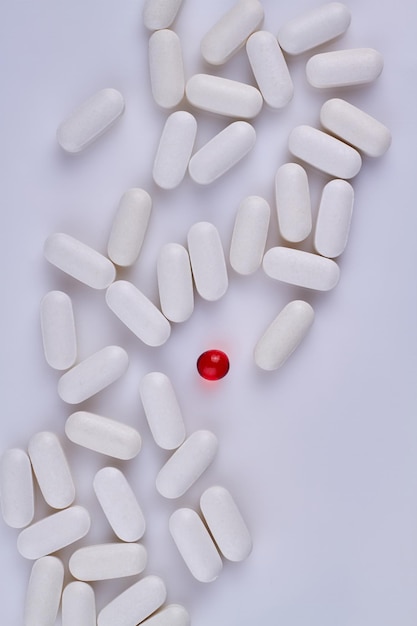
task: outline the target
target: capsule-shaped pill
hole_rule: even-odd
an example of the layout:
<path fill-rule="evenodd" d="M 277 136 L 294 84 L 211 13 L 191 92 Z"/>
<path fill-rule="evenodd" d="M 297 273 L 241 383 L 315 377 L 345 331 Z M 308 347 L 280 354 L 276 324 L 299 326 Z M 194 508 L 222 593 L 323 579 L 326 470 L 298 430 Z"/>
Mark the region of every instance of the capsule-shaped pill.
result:
<path fill-rule="evenodd" d="M 325 257 L 334 258 L 340 255 L 344 251 L 348 238 L 353 208 L 354 196 L 354 191 L 351 185 L 347 181 L 335 179 L 326 184 L 323 190 L 317 216 L 314 240 L 314 245 L 317 252 Z"/>
<path fill-rule="evenodd" d="M 26 594 L 24 614 L 24 622 L 25 626 L 53 626 L 55 625 L 61 598 L 64 576 L 64 566 L 60 559 L 54 556 L 45 556 L 35 561 L 32 567 Z"/>
<path fill-rule="evenodd" d="M 258 196 L 249 196 L 243 200 L 240 204 L 236 215 L 232 237 L 229 256 L 231 265 L 234 270 L 240 274 L 245 275 L 249 275 L 255 272 L 261 265 L 266 243 L 270 218 L 270 207 L 266 200 Z"/>
<path fill-rule="evenodd" d="M 152 200 L 149 194 L 145 190 L 138 188 L 133 188 L 128 190 L 123 194 L 113 221 L 108 243 L 108 256 L 118 266 L 125 267 L 133 265 L 140 253 L 148 226 L 152 204 Z"/>
<path fill-rule="evenodd" d="M 65 293 L 61 291 L 50 291 L 43 297 L 40 308 L 41 318 L 41 328 L 44 352 L 46 361 L 54 369 L 62 370 L 70 368 L 75 362 L 77 355 L 77 343 L 73 310 L 71 298 Z"/>
<path fill-rule="evenodd" d="M 143 545 L 136 543 L 106 543 L 101 544 L 85 546 L 75 551 L 69 559 L 69 569 L 73 577 L 86 582 L 91 581 L 115 579 L 139 574 L 145 569 L 147 558 L 147 552 Z"/>
<path fill-rule="evenodd" d="M 271 33 L 267 31 L 257 31 L 250 36 L 246 44 L 246 49 L 248 57 L 255 79 L 266 104 L 273 109 L 280 109 L 284 107 L 291 101 L 294 91 L 293 83 L 288 68 L 285 58 L 275 36 Z"/>
<path fill-rule="evenodd" d="M 218 230 L 212 223 L 206 222 L 197 222 L 190 228 L 187 236 L 189 253 L 194 280 L 198 293 L 204 300 L 215 301 L 221 298 L 226 292 L 228 285 L 228 277 L 224 253 L 222 244 Z"/>
<path fill-rule="evenodd" d="M 207 430 L 198 430 L 191 434 L 177 450 L 172 455 L 158 473 L 156 481 L 156 486 L 159 493 L 165 497 L 171 499 L 177 498 L 184 494 L 196 481 L 210 465 L 217 451 L 218 445 L 216 436 L 211 432 Z"/>
<path fill-rule="evenodd" d="M 158 30 L 152 34 L 149 40 L 149 61 L 151 88 L 152 94 L 155 101 L 159 106 L 165 109 L 169 109 L 178 105 L 184 97 L 185 82 L 181 43 L 179 37 L 174 31 L 167 29 Z"/>
<path fill-rule="evenodd" d="M 161 372 L 150 372 L 141 379 L 140 386 L 140 395 L 145 414 L 153 437 L 158 446 L 164 449 L 171 450 L 179 447 L 183 442 L 185 438 L 185 426 L 181 411 L 174 388 L 168 376 Z"/>
<path fill-rule="evenodd" d="M 278 246 L 270 249 L 266 252 L 263 261 L 263 269 L 268 276 L 276 280 L 306 288 L 322 291 L 326 291 L 335 287 L 339 279 L 340 272 L 338 266 L 334 261 L 312 253 L 301 250 Z"/>
<path fill-rule="evenodd" d="M 186 173 L 194 145 L 197 129 L 197 122 L 194 116 L 190 113 L 186 111 L 177 111 L 168 116 L 162 132 L 153 166 L 153 178 L 156 184 L 160 187 L 167 190 L 176 188 L 182 181 Z"/>
<path fill-rule="evenodd" d="M 146 0 L 143 9 L 143 20 L 145 27 L 151 30 L 158 30 L 168 28 L 173 23 L 182 3 L 183 0 Z"/>
<path fill-rule="evenodd" d="M 204 185 L 212 183 L 228 171 L 239 162 L 242 158 L 248 154 L 255 144 L 256 136 L 256 132 L 252 125 L 244 121 L 237 121 L 230 124 L 211 139 L 194 154 L 190 160 L 189 167 L 189 173 L 192 179 L 197 183 Z"/>
<path fill-rule="evenodd" d="M 186 321 L 191 315 L 194 309 L 194 292 L 192 275 L 189 255 L 187 250 L 179 244 L 175 243 L 169 243 L 162 246 L 157 259 L 157 277 L 160 303 L 162 312 L 168 320 L 178 323 Z"/>
<path fill-rule="evenodd" d="M 46 259 L 52 264 L 64 272 L 83 283 L 95 289 L 105 289 L 112 283 L 115 278 L 115 268 L 112 262 L 94 249 L 79 241 L 71 236 L 64 233 L 53 233 L 47 239 L 44 246 L 44 254 Z"/>
<path fill-rule="evenodd" d="M 132 427 L 110 418 L 84 411 L 78 411 L 68 417 L 65 424 L 65 432 L 68 438 L 74 443 L 99 453 L 123 460 L 128 460 L 137 456 L 141 448 L 141 437 L 138 431 Z"/>
<path fill-rule="evenodd" d="M 170 604 L 160 609 L 143 623 L 146 626 L 190 626 L 191 624 L 190 616 L 187 610 L 182 606 L 178 604 Z"/>
<path fill-rule="evenodd" d="M 96 496 L 105 515 L 116 536 L 121 540 L 127 542 L 134 542 L 139 540 L 143 536 L 146 526 L 145 519 L 142 510 L 132 489 L 125 476 L 118 468 L 112 467 L 105 467 L 98 471 L 94 477 L 93 486 Z"/>
<path fill-rule="evenodd" d="M 28 450 L 34 473 L 43 496 L 46 502 L 52 507 L 58 509 L 62 509 L 72 504 L 75 498 L 75 487 L 65 453 L 57 436 L 53 432 L 44 431 L 36 434 L 29 440 Z"/>
<path fill-rule="evenodd" d="M 282 26 L 278 34 L 278 40 L 281 47 L 288 53 L 294 55 L 299 54 L 330 41 L 343 34 L 349 27 L 351 20 L 351 15 L 348 7 L 341 3 L 337 2 L 330 2 L 311 9 L 294 18 Z"/>
<path fill-rule="evenodd" d="M 93 588 L 87 583 L 79 581 L 75 581 L 70 583 L 64 588 L 62 596 L 62 626 L 96 626 L 96 611 L 95 594 Z"/>
<path fill-rule="evenodd" d="M 4 521 L 7 525 L 13 528 L 22 528 L 30 524 L 34 516 L 34 496 L 32 470 L 30 460 L 25 451 L 18 448 L 12 448 L 5 451 L 1 457 L 0 466 L 0 492 L 1 508 Z"/>
<path fill-rule="evenodd" d="M 65 121 L 60 124 L 57 131 L 57 139 L 59 144 L 66 152 L 73 153 L 77 153 L 83 150 L 109 129 L 123 113 L 125 106 L 123 97 L 121 93 L 115 89 L 111 88 L 106 88 L 99 91 L 93 95 L 74 110 Z"/>
<path fill-rule="evenodd" d="M 336 178 L 349 179 L 357 175 L 360 170 L 362 164 L 362 160 L 360 154 L 355 149 L 336 138 L 316 128 L 306 125 L 301 125 L 294 128 L 291 132 L 289 138 L 289 149 L 292 154 L 312 166 Z"/>
<path fill-rule="evenodd" d="M 314 320 L 314 311 L 310 304 L 301 300 L 296 300 L 287 304 L 269 326 L 257 343 L 254 352 L 254 359 L 257 366 L 264 370 L 271 371 L 280 368 L 299 345 L 307 333 Z"/>
<path fill-rule="evenodd" d="M 378 78 L 383 69 L 383 57 L 379 52 L 371 48 L 357 48 L 353 49 L 338 50 L 314 55 L 309 60 L 306 65 L 306 73 L 308 82 L 314 87 L 319 88 L 331 88 L 366 84 L 372 82 Z"/>
<path fill-rule="evenodd" d="M 135 583 L 115 598 L 100 611 L 97 621 L 97 626 L 133 626 L 140 623 L 160 607 L 165 602 L 166 596 L 166 588 L 162 579 L 154 575 L 149 575 Z"/>
<path fill-rule="evenodd" d="M 260 91 L 251 85 L 242 82 L 208 74 L 196 74 L 187 81 L 186 88 L 186 96 L 188 101 L 197 108 L 220 115 L 242 119 L 250 119 L 256 117 L 262 108 L 263 100 Z"/>
<path fill-rule="evenodd" d="M 211 537 L 199 515 L 194 510 L 187 508 L 179 508 L 171 516 L 169 520 L 169 529 L 180 554 L 191 573 L 198 581 L 206 583 L 214 581 L 219 575 L 223 566 L 221 558 Z"/>
<path fill-rule="evenodd" d="M 201 52 L 204 59 L 209 63 L 213 65 L 222 65 L 232 57 L 245 43 L 250 34 L 259 28 L 263 21 L 264 13 L 261 3 L 256 0 L 237 0 L 230 10 L 223 14 L 220 18 L 210 29 L 203 38 L 201 44 Z"/>
<path fill-rule="evenodd" d="M 303 167 L 295 163 L 286 163 L 279 168 L 275 177 L 275 195 L 279 229 L 283 238 L 291 242 L 300 242 L 307 238 L 311 231 L 312 227 L 312 217 L 309 186 L 307 174 Z"/>
<path fill-rule="evenodd" d="M 327 101 L 323 104 L 320 113 L 320 120 L 324 128 L 344 141 L 352 145 L 368 156 L 375 157 L 381 156 L 389 149 L 391 142 L 391 134 L 388 128 L 371 116 L 360 109 L 342 99 L 335 98 Z"/>

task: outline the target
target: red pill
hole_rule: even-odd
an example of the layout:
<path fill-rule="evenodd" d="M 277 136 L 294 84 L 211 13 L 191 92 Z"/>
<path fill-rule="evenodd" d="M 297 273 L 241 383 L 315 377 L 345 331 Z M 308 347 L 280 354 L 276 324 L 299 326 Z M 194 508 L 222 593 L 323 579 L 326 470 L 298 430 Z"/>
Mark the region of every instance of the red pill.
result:
<path fill-rule="evenodd" d="M 204 378 L 212 381 L 221 379 L 229 372 L 229 357 L 222 351 L 213 349 L 204 352 L 200 355 L 197 361 L 197 369 L 200 375 Z"/>

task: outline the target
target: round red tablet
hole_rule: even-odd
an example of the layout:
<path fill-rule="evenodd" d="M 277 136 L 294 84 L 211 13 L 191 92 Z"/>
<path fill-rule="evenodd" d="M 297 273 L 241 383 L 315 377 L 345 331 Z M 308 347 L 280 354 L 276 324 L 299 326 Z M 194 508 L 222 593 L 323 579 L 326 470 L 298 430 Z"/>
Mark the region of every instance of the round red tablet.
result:
<path fill-rule="evenodd" d="M 200 375 L 207 380 L 215 381 L 221 379 L 228 373 L 230 364 L 227 354 L 219 350 L 214 349 L 203 352 L 197 360 L 197 369 Z"/>

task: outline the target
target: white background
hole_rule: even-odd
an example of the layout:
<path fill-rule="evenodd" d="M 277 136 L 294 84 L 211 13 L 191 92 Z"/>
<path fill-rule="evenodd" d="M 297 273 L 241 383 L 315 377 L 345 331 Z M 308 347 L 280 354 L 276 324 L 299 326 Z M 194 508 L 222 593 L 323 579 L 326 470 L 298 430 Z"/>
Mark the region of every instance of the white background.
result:
<path fill-rule="evenodd" d="M 147 62 L 148 33 L 141 23 L 141 0 L 3 0 L 0 5 L 2 227 L 1 232 L 2 301 L 1 396 L 0 448 L 25 447 L 33 433 L 49 428 L 59 435 L 68 454 L 78 489 L 77 502 L 88 507 L 94 519 L 90 534 L 77 546 L 113 539 L 92 492 L 93 474 L 112 460 L 76 447 L 64 439 L 64 420 L 75 409 L 62 402 L 55 391 L 59 373 L 49 369 L 43 357 L 39 321 L 39 301 L 49 289 L 62 289 L 72 295 L 76 319 L 80 360 L 111 342 L 125 347 L 131 359 L 128 374 L 82 407 L 133 424 L 143 435 L 143 449 L 133 462 L 119 463 L 134 486 L 148 521 L 144 540 L 150 559 L 145 573 L 159 574 L 166 580 L 169 602 L 183 603 L 191 614 L 193 626 L 246 626 L 263 623 L 290 626 L 411 626 L 417 622 L 417 556 L 416 231 L 415 167 L 417 58 L 415 50 L 416 10 L 414 2 L 348 1 L 353 20 L 346 36 L 323 48 L 374 47 L 385 56 L 384 72 L 373 85 L 323 93 L 308 86 L 304 70 L 308 54 L 288 60 L 296 89 L 292 103 L 280 113 L 265 109 L 254 122 L 258 142 L 249 156 L 217 183 L 203 188 L 186 179 L 174 192 L 158 191 L 151 179 L 152 162 L 167 112 L 158 109 L 151 98 Z M 119 275 L 132 280 L 157 304 L 155 260 L 161 244 L 172 241 L 185 244 L 187 231 L 195 221 L 208 220 L 218 226 L 227 256 L 236 209 L 245 195 L 263 195 L 273 207 L 268 247 L 279 244 L 272 182 L 277 168 L 289 159 L 286 140 L 291 129 L 302 122 L 317 125 L 321 103 L 337 94 L 388 124 L 394 137 L 390 151 L 379 160 L 366 159 L 353 184 L 356 196 L 349 245 L 340 260 L 341 280 L 331 293 L 316 293 L 275 282 L 259 271 L 251 277 L 240 277 L 229 268 L 229 290 L 219 302 L 209 303 L 196 297 L 194 316 L 186 323 L 174 326 L 168 344 L 156 349 L 145 347 L 106 308 L 104 296 L 61 274 L 43 259 L 43 241 L 53 231 L 64 231 L 105 253 L 110 226 L 120 197 L 128 187 L 143 187 L 153 196 L 153 211 L 147 237 L 137 266 Z M 234 495 L 253 534 L 254 551 L 244 564 L 226 563 L 218 581 L 204 586 L 193 579 L 176 551 L 167 528 L 169 515 L 178 505 L 197 507 L 202 490 L 213 483 L 225 484 Z M 139 378 L 152 369 L 166 372 L 175 386 L 189 433 L 198 428 L 212 428 L 221 443 L 214 464 L 179 502 L 166 501 L 155 492 L 154 478 L 168 454 L 158 449 L 149 434 L 138 394 Z M 81 155 L 69 156 L 60 149 L 54 136 L 58 125 L 74 107 L 99 89 L 110 86 L 121 90 L 126 102 L 125 114 L 111 130 Z M 292 298 L 304 298 L 313 305 L 317 316 L 309 335 L 280 371 L 258 371 L 252 358 L 254 344 L 281 308 Z M 200 59 L 199 42 L 206 31 L 231 4 L 233 0 L 185 0 L 174 26 L 182 40 L 186 74 L 205 71 L 254 83 L 243 49 L 223 68 L 207 68 Z M 0 523 L 0 600 L 2 625 L 20 626 L 31 563 L 18 556 L 15 543 L 18 532 Z M 205 383 L 194 366 L 200 352 L 213 346 L 229 352 L 231 373 L 219 383 Z M 265 28 L 275 33 L 286 20 L 317 4 L 311 0 L 298 0 L 288 3 L 264 0 Z M 198 147 L 230 121 L 199 112 Z M 134 579 L 96 584 L 98 610 Z M 327 177 L 308 168 L 314 215 Z M 38 494 L 37 517 L 47 514 Z M 64 562 L 72 551 L 62 551 Z"/>

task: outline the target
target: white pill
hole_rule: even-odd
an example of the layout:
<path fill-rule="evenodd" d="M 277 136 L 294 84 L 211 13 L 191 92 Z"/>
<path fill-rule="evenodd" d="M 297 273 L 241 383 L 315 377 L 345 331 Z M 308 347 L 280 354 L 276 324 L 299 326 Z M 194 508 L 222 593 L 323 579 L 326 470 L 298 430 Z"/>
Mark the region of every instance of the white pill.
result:
<path fill-rule="evenodd" d="M 185 426 L 181 411 L 174 388 L 168 376 L 161 372 L 150 372 L 141 379 L 140 384 L 140 395 L 145 414 L 152 434 L 155 441 L 160 448 L 171 450 L 179 447 L 183 442 L 185 438 Z"/>
<path fill-rule="evenodd" d="M 191 315 L 194 309 L 194 292 L 192 275 L 189 255 L 187 250 L 179 244 L 175 243 L 169 243 L 162 246 L 157 258 L 157 275 L 160 303 L 162 312 L 168 320 L 178 323 L 186 321 Z"/>
<path fill-rule="evenodd" d="M 278 246 L 270 249 L 266 252 L 263 261 L 263 268 L 266 274 L 272 278 L 287 283 L 311 289 L 322 291 L 326 291 L 335 287 L 339 279 L 340 272 L 338 266 L 334 261 L 312 253 L 301 250 Z"/>
<path fill-rule="evenodd" d="M 184 561 L 191 573 L 198 581 L 206 583 L 214 581 L 219 575 L 223 566 L 221 558 L 216 547 L 199 515 L 194 510 L 187 508 L 179 508 L 171 516 L 169 520 L 169 530 L 180 553 Z"/>
<path fill-rule="evenodd" d="M 320 119 L 321 123 L 327 130 L 358 149 L 368 156 L 375 157 L 381 156 L 387 151 L 391 144 L 391 134 L 388 128 L 371 116 L 360 109 L 342 99 L 335 98 L 327 101 L 323 104 L 320 113 Z"/>
<path fill-rule="evenodd" d="M 64 566 L 59 558 L 52 556 L 46 556 L 39 559 L 33 564 L 26 594 L 24 616 L 24 626 L 53 626 L 55 625 L 61 598 L 64 576 Z"/>
<path fill-rule="evenodd" d="M 245 43 L 250 34 L 259 28 L 262 23 L 264 16 L 264 12 L 261 4 L 256 0 L 238 0 L 229 11 L 224 14 L 210 29 L 203 38 L 201 44 L 201 52 L 204 59 L 209 63 L 213 65 L 222 65 L 232 57 Z"/>
<path fill-rule="evenodd" d="M 251 119 L 258 115 L 262 107 L 263 101 L 262 96 L 258 89 L 248 84 L 234 80 L 217 76 L 206 74 L 196 74 L 187 81 L 186 88 L 186 96 L 189 102 L 194 106 L 199 109 L 220 115 L 242 119 Z"/>
<path fill-rule="evenodd" d="M 21 531 L 18 537 L 17 544 L 18 550 L 22 556 L 28 559 L 37 559 L 61 549 L 77 541 L 86 535 L 90 528 L 90 515 L 86 509 L 75 504 L 74 506 L 64 509 L 42 519 Z"/>
<path fill-rule="evenodd" d="M 100 611 L 97 622 L 97 626 L 135 626 L 159 608 L 164 602 L 166 598 L 166 588 L 162 579 L 157 576 L 149 575 L 135 583 L 115 598 Z"/>
<path fill-rule="evenodd" d="M 125 267 L 133 265 L 140 253 L 148 226 L 152 205 L 152 200 L 149 194 L 145 190 L 138 188 L 133 188 L 128 190 L 123 194 L 113 221 L 108 243 L 108 255 L 113 262 L 119 266 Z"/>
<path fill-rule="evenodd" d="M 360 155 L 355 149 L 336 138 L 322 131 L 310 126 L 305 125 L 301 125 L 294 128 L 291 132 L 289 138 L 289 150 L 296 157 L 316 168 L 336 178 L 350 179 L 357 175 L 362 165 L 362 160 Z"/>
<path fill-rule="evenodd" d="M 271 33 L 267 31 L 257 31 L 250 36 L 246 44 L 246 49 L 248 57 L 256 82 L 267 105 L 274 109 L 280 109 L 284 107 L 291 101 L 294 91 L 293 83 L 288 68 L 285 58 L 275 36 Z"/>
<path fill-rule="evenodd" d="M 13 528 L 22 528 L 30 524 L 34 516 L 34 496 L 32 470 L 29 458 L 25 451 L 18 448 L 13 448 L 5 451 L 1 457 L 0 466 L 0 492 L 1 506 L 3 518 L 6 524 Z"/>
<path fill-rule="evenodd" d="M 221 298 L 226 292 L 228 285 L 228 277 L 224 253 L 222 244 L 218 230 L 212 223 L 206 222 L 196 222 L 189 230 L 187 239 L 192 271 L 197 291 L 204 300 L 215 301 Z"/>
<path fill-rule="evenodd" d="M 146 0 L 143 10 L 143 20 L 145 27 L 151 30 L 158 30 L 168 28 L 174 21 L 183 0 Z"/>
<path fill-rule="evenodd" d="M 69 560 L 69 569 L 73 577 L 83 581 L 92 581 L 113 579 L 135 575 L 141 573 L 145 568 L 147 560 L 147 552 L 143 545 L 136 543 L 106 543 L 86 546 L 79 549 L 73 553 Z"/>
<path fill-rule="evenodd" d="M 106 88 L 99 91 L 92 96 L 75 109 L 65 121 L 58 127 L 57 134 L 57 139 L 62 148 L 67 152 L 72 153 L 77 153 L 83 150 L 109 129 L 123 113 L 125 106 L 123 97 L 121 93 L 115 89 L 111 88 Z"/>
<path fill-rule="evenodd" d="M 149 61 L 151 88 L 152 94 L 155 101 L 159 106 L 165 109 L 173 108 L 179 104 L 184 97 L 185 83 L 181 43 L 179 37 L 174 31 L 167 29 L 158 30 L 152 34 L 149 40 Z"/>
<path fill-rule="evenodd" d="M 71 298 L 65 293 L 61 291 L 50 291 L 43 297 L 40 308 L 41 328 L 44 352 L 47 363 L 54 369 L 62 370 L 70 368 L 75 362 L 77 355 L 77 343 L 73 310 Z"/>
<path fill-rule="evenodd" d="M 62 626 L 96 626 L 96 611 L 95 594 L 93 589 L 89 584 L 79 581 L 75 581 L 70 583 L 64 588 L 62 596 Z"/>
<path fill-rule="evenodd" d="M 162 132 L 153 166 L 153 178 L 156 184 L 160 187 L 167 190 L 176 188 L 182 181 L 185 175 L 194 145 L 197 129 L 197 122 L 194 116 L 190 113 L 186 111 L 177 111 L 168 116 Z"/>
<path fill-rule="evenodd" d="M 216 436 L 211 432 L 207 430 L 198 430 L 191 434 L 177 450 L 172 455 L 158 473 L 156 480 L 156 486 L 159 493 L 165 497 L 172 499 L 180 497 L 190 488 L 209 466 L 213 460 L 218 448 L 218 442 Z"/>
<path fill-rule="evenodd" d="M 144 626 L 191 626 L 191 621 L 188 611 L 182 606 L 177 604 L 171 604 L 162 608 L 144 622 L 143 621 Z"/>
<path fill-rule="evenodd" d="M 279 168 L 275 177 L 275 195 L 279 229 L 283 238 L 291 242 L 300 242 L 307 238 L 311 231 L 312 227 L 312 217 L 309 186 L 307 174 L 303 167 L 295 163 L 286 163 Z"/>
<path fill-rule="evenodd" d="M 347 181 L 335 179 L 329 182 L 323 189 L 317 217 L 314 241 L 314 245 L 317 252 L 325 257 L 334 258 L 340 255 L 344 250 L 347 243 L 352 215 L 354 198 L 354 191 L 351 185 Z"/>
<path fill-rule="evenodd" d="M 231 561 L 237 562 L 245 559 L 250 553 L 252 549 L 252 540 L 247 526 L 235 501 L 229 491 L 223 487 L 219 486 L 214 486 L 205 490 L 200 499 L 200 507 L 206 523 L 217 546 L 224 557 Z"/>
<path fill-rule="evenodd" d="M 194 154 L 190 160 L 189 167 L 189 173 L 192 179 L 197 183 L 205 185 L 212 183 L 234 166 L 253 148 L 256 138 L 255 128 L 245 121 L 236 121 L 227 126 L 210 140 Z"/>
<path fill-rule="evenodd" d="M 141 448 L 141 437 L 138 431 L 130 426 L 110 418 L 84 411 L 80 411 L 74 413 L 67 418 L 65 425 L 65 432 L 67 436 L 72 442 L 89 449 L 121 460 L 128 460 L 137 456 Z"/>
<path fill-rule="evenodd" d="M 254 357 L 256 365 L 261 369 L 269 371 L 277 369 L 282 366 L 287 359 L 299 345 L 314 321 L 314 311 L 310 304 L 301 300 L 296 300 L 287 304 L 269 326 L 256 345 L 254 352 Z"/>
<path fill-rule="evenodd" d="M 310 58 L 306 65 L 306 73 L 308 82 L 314 87 L 319 88 L 330 88 L 366 84 L 374 81 L 381 74 L 383 67 L 383 57 L 379 52 L 371 48 L 358 48 L 354 49 L 339 50 L 318 54 Z"/>
<path fill-rule="evenodd" d="M 62 509 L 72 504 L 75 498 L 75 488 L 70 469 L 64 451 L 58 438 L 53 432 L 44 431 L 36 434 L 29 440 L 28 450 L 34 473 L 43 496 L 46 502 L 52 507 L 58 509 Z"/>
<path fill-rule="evenodd" d="M 125 350 L 118 346 L 107 346 L 79 363 L 62 375 L 58 382 L 58 393 L 62 400 L 70 404 L 77 404 L 91 397 L 114 382 L 124 374 L 128 366 L 128 356 Z"/>
<path fill-rule="evenodd" d="M 287 53 L 297 55 L 329 41 L 343 34 L 349 27 L 351 20 L 351 15 L 348 7 L 341 3 L 337 2 L 330 2 L 314 8 L 294 18 L 282 26 L 278 34 L 278 40 L 280 45 Z"/>
<path fill-rule="evenodd" d="M 113 312 L 141 341 L 150 346 L 156 347 L 165 343 L 170 335 L 171 329 L 168 320 L 163 316 L 161 312 L 141 291 L 130 282 L 123 280 L 117 280 L 108 289 L 106 293 L 106 303 Z"/>
<path fill-rule="evenodd" d="M 261 265 L 266 243 L 270 218 L 270 208 L 266 200 L 258 196 L 248 196 L 240 204 L 236 215 L 230 249 L 230 263 L 233 269 L 240 274 L 245 275 L 249 275 L 255 272 Z"/>
<path fill-rule="evenodd" d="M 144 534 L 146 527 L 145 519 L 142 510 L 132 489 L 125 476 L 118 468 L 112 467 L 105 467 L 98 471 L 94 477 L 93 486 L 95 493 L 106 518 L 117 537 L 123 541 L 130 542 L 138 541 Z"/>
<path fill-rule="evenodd" d="M 44 246 L 44 254 L 46 259 L 52 264 L 64 272 L 83 283 L 95 289 L 105 289 L 114 281 L 116 273 L 114 265 L 110 260 L 95 250 L 71 236 L 64 233 L 53 233 L 47 239 Z"/>

